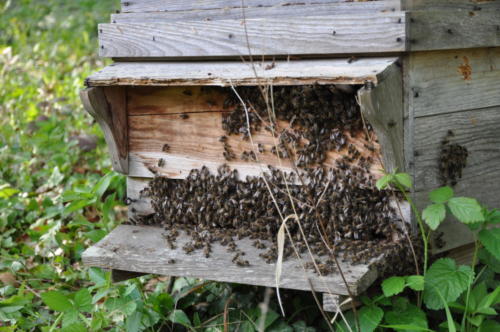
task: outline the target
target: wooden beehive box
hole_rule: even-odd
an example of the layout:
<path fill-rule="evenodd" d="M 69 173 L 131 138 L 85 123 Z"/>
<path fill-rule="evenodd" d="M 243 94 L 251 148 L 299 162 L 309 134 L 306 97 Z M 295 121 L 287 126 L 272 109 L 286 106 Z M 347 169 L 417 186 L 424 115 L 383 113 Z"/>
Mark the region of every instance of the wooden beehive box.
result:
<path fill-rule="evenodd" d="M 334 0 L 310 1 L 248 0 L 243 10 L 240 1 L 209 1 L 132 0 L 122 2 L 122 12 L 111 16 L 111 23 L 99 25 L 100 55 L 115 59 L 114 63 L 88 78 L 82 98 L 86 108 L 102 126 L 115 170 L 128 176 L 128 196 L 133 202 L 129 208 L 130 220 L 152 212 L 150 202 L 139 193 L 156 173 L 175 179 L 186 179 L 191 169 L 207 166 L 212 172 L 225 162 L 242 176 L 262 174 L 261 163 L 238 160 L 226 162 L 218 138 L 223 135 L 221 119 L 226 111 L 223 104 L 232 87 L 259 86 L 331 85 L 355 91 L 361 112 L 373 128 L 377 138 L 376 153 L 379 157 L 369 171 L 375 179 L 381 175 L 380 168 L 404 170 L 412 175 L 416 186 L 413 195 L 420 207 L 426 204 L 427 193 L 441 184 L 439 166 L 443 139 L 452 131 L 451 141 L 466 148 L 468 153 L 467 164 L 454 188 L 457 193 L 475 197 L 491 207 L 499 207 L 496 198 L 500 181 L 500 135 L 500 90 L 497 85 L 500 78 L 500 1 L 394 0 L 365 2 Z M 83 254 L 85 264 L 118 270 L 198 277 L 208 279 L 271 286 L 275 286 L 275 266 L 263 263 L 248 241 L 242 240 L 238 245 L 248 248 L 250 267 L 240 267 L 230 264 L 231 256 L 215 245 L 210 259 L 200 252 L 187 255 L 180 250 L 168 250 L 158 228 L 120 226 L 101 242 Z M 316 291 L 345 295 L 349 293 L 339 274 L 332 274 L 321 280 L 313 272 L 305 275 L 294 260 L 284 262 L 284 269 L 294 271 L 282 277 L 280 285 L 285 288 L 310 289 L 309 279 Z M 378 276 L 377 268 L 385 258 L 381 257 L 367 264 L 343 266 L 351 294 L 356 295 L 364 291 Z M 445 245 L 436 251 L 448 250 L 469 243 L 472 237 L 466 228 L 447 220 L 441 228 Z M 281 164 L 272 154 L 262 155 L 262 164 L 270 164 L 292 172 L 292 164 Z M 229 135 L 229 142 L 237 154 L 250 149 L 249 143 Z M 263 132 L 256 136 L 256 141 L 272 145 L 272 136 Z M 364 142 L 361 136 L 352 138 L 352 142 L 363 152 Z M 328 155 L 326 164 L 332 166 L 337 155 Z M 169 144 L 169 151 L 162 151 L 164 144 Z M 164 159 L 164 164 L 159 168 L 158 159 Z M 190 114 L 187 120 L 179 114 Z"/>

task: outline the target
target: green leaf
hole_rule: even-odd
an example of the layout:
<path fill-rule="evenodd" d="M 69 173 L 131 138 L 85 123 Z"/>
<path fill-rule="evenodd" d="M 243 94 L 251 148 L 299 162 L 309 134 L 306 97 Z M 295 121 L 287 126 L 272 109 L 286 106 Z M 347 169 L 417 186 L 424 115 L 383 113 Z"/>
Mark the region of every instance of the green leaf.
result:
<path fill-rule="evenodd" d="M 113 172 L 109 172 L 111 173 L 108 173 L 98 181 L 98 183 L 94 186 L 93 191 L 96 195 L 96 196 L 100 198 L 105 193 L 114 177 L 118 176 L 117 175 L 117 174 Z"/>
<path fill-rule="evenodd" d="M 424 282 L 424 277 L 420 275 L 413 275 L 411 276 L 407 276 L 406 279 L 406 285 L 412 289 L 416 291 L 420 291 L 424 290 L 424 286 L 425 280 Z"/>
<path fill-rule="evenodd" d="M 71 308 L 71 310 L 66 311 L 63 316 L 62 325 L 64 327 L 72 325 L 78 322 L 79 321 L 78 316 L 78 312 L 75 308 Z"/>
<path fill-rule="evenodd" d="M 126 318 L 126 322 L 125 323 L 127 332 L 137 332 L 141 330 L 141 320 L 143 316 L 142 312 L 138 311 L 136 311 Z"/>
<path fill-rule="evenodd" d="M 169 315 L 168 319 L 173 323 L 181 324 L 182 325 L 189 328 L 190 327 L 192 326 L 190 321 L 187 315 L 181 310 L 175 310 Z"/>
<path fill-rule="evenodd" d="M 58 291 L 49 291 L 44 293 L 43 294 L 42 292 L 41 297 L 44 303 L 51 309 L 55 311 L 63 312 L 71 310 L 73 307 L 71 303 L 67 297 L 65 295 Z"/>
<path fill-rule="evenodd" d="M 88 331 L 84 324 L 80 322 L 78 322 L 73 324 L 72 324 L 65 327 L 61 329 L 61 332 L 88 332 Z"/>
<path fill-rule="evenodd" d="M 392 327 L 397 331 L 418 331 L 427 330 L 428 326 L 426 315 L 423 311 L 416 306 L 409 303 L 408 299 L 400 297 L 395 300 L 394 299 L 393 310 L 389 311 L 385 314 L 385 321 L 391 325 L 395 326 L 402 325 L 402 327 Z"/>
<path fill-rule="evenodd" d="M 368 306 L 364 306 L 359 312 L 360 329 L 364 332 L 371 332 L 375 330 L 381 322 L 384 314 L 383 310 L 379 307 L 375 305 Z"/>
<path fill-rule="evenodd" d="M 316 330 L 316 329 L 311 327 L 307 327 L 306 323 L 303 320 L 295 322 L 292 326 L 293 326 L 293 331 L 296 332 L 315 332 Z"/>
<path fill-rule="evenodd" d="M 74 300 L 76 309 L 80 312 L 91 312 L 93 307 L 92 306 L 92 297 L 90 293 L 87 288 L 82 288 L 82 289 L 78 291 L 75 295 Z"/>
<path fill-rule="evenodd" d="M 468 224 L 470 223 L 483 222 L 484 218 L 480 204 L 474 199 L 465 197 L 452 197 L 448 202 L 448 206 L 451 212 L 460 222 Z"/>
<path fill-rule="evenodd" d="M 125 297 L 120 297 L 116 298 L 108 298 L 104 304 L 106 308 L 110 311 L 114 311 L 116 310 L 121 312 L 125 314 L 125 315 L 129 315 L 133 314 L 136 310 L 137 309 L 137 305 L 134 301 L 129 298 Z"/>
<path fill-rule="evenodd" d="M 453 197 L 454 193 L 453 189 L 449 186 L 445 186 L 434 190 L 429 193 L 429 198 L 432 202 L 437 203 L 445 203 L 450 199 Z"/>
<path fill-rule="evenodd" d="M 9 184 L 4 184 L 0 186 L 0 198 L 8 198 L 20 192 L 19 190 L 11 187 L 10 186 Z"/>
<path fill-rule="evenodd" d="M 279 315 L 274 311 L 270 309 L 269 309 L 266 315 L 265 316 L 264 328 L 266 329 L 274 322 L 279 318 Z M 258 318 L 255 323 L 258 326 L 260 326 L 262 318 L 264 317 L 261 311 L 260 314 Z"/>
<path fill-rule="evenodd" d="M 500 260 L 500 228 L 494 228 L 492 229 L 484 229 L 479 232 L 479 239 L 487 251 L 492 255 L 498 260 Z"/>
<path fill-rule="evenodd" d="M 500 301 L 500 286 L 498 286 L 495 290 L 484 297 L 479 303 L 478 308 L 486 308 L 497 305 Z"/>
<path fill-rule="evenodd" d="M 427 225 L 428 225 L 430 229 L 435 230 L 437 229 L 441 222 L 445 219 L 446 211 L 445 205 L 441 203 L 438 203 L 427 206 L 422 213 L 422 217 Z"/>
<path fill-rule="evenodd" d="M 500 210 L 494 209 L 486 212 L 485 215 L 486 222 L 495 224 L 500 223 Z"/>
<path fill-rule="evenodd" d="M 489 251 L 484 248 L 481 248 L 478 253 L 478 256 L 481 262 L 485 265 L 487 265 L 489 269 L 493 270 L 495 273 L 500 274 L 500 260 L 496 258 Z"/>
<path fill-rule="evenodd" d="M 385 189 L 388 185 L 393 180 L 394 176 L 391 174 L 387 174 L 383 176 L 376 182 L 376 187 L 380 190 Z"/>
<path fill-rule="evenodd" d="M 383 292 L 386 297 L 390 297 L 399 293 L 402 292 L 405 286 L 405 278 L 403 277 L 399 277 L 395 276 L 387 279 L 382 282 L 382 288 Z"/>
<path fill-rule="evenodd" d="M 412 187 L 412 180 L 409 174 L 405 173 L 398 173 L 394 175 L 395 180 L 400 184 L 405 187 L 409 189 Z"/>
<path fill-rule="evenodd" d="M 445 306 L 444 300 L 447 303 L 454 301 L 459 297 L 462 292 L 466 290 L 468 286 L 471 282 L 474 274 L 472 270 L 469 266 L 459 266 L 457 267 L 454 260 L 449 258 L 443 258 L 436 261 L 428 270 L 425 277 L 425 286 L 423 299 L 427 307 L 434 310 L 443 309 Z"/>
<path fill-rule="evenodd" d="M 89 270 L 89 277 L 92 282 L 98 287 L 102 287 L 102 286 L 106 285 L 107 281 L 106 274 L 103 270 L 99 268 L 91 267 Z"/>
<path fill-rule="evenodd" d="M 496 320 L 485 320 L 481 325 L 479 328 L 478 332 L 489 332 L 500 331 L 500 323 L 495 321 Z"/>

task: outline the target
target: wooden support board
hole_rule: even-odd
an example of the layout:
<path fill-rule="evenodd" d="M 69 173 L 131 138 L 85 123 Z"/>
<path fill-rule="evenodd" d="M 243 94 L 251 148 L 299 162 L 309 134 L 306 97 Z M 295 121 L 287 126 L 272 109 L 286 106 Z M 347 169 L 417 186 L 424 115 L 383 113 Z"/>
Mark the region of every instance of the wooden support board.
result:
<path fill-rule="evenodd" d="M 87 249 L 82 255 L 83 263 L 89 266 L 163 275 L 191 277 L 224 282 L 235 282 L 253 285 L 275 287 L 275 264 L 267 264 L 257 255 L 264 251 L 253 247 L 249 239 L 238 240 L 237 244 L 240 249 L 246 252 L 245 259 L 249 261 L 250 266 L 244 267 L 237 266 L 231 262 L 234 253 L 228 253 L 225 247 L 218 244 L 213 244 L 211 257 L 206 258 L 201 250 L 188 255 L 181 248 L 183 243 L 188 241 L 187 236 L 180 236 L 177 240 L 177 249 L 173 250 L 168 249 L 166 241 L 162 235 L 162 230 L 155 227 L 122 225 L 118 227 L 97 244 Z M 298 259 L 288 259 L 283 263 L 280 287 L 301 290 L 310 290 L 309 279 L 317 292 L 348 295 L 347 289 L 338 273 L 321 277 L 308 270 L 304 271 Z M 359 294 L 368 288 L 377 278 L 377 272 L 374 266 L 376 261 L 382 259 L 381 257 L 366 265 L 352 265 L 345 263 L 341 263 L 350 291 L 355 295 Z M 310 261 L 304 256 L 304 261 Z M 169 262 L 173 258 L 175 263 Z"/>
<path fill-rule="evenodd" d="M 272 61 L 261 62 L 256 60 L 254 66 L 240 61 L 202 62 L 123 62 L 115 63 L 94 74 L 87 78 L 86 85 L 93 86 L 127 85 L 134 86 L 148 85 L 155 86 L 183 86 L 204 85 L 227 86 L 270 84 L 279 85 L 324 84 L 363 84 L 367 81 L 372 81 L 375 85 L 384 78 L 389 67 L 395 65 L 397 58 L 393 57 L 378 58 L 340 59 L 292 61 L 274 61 L 274 67 Z"/>
<path fill-rule="evenodd" d="M 218 167 L 225 163 L 232 168 L 238 170 L 241 180 L 248 176 L 260 176 L 267 168 L 268 164 L 290 173 L 294 170 L 290 160 L 285 158 L 280 159 L 269 151 L 279 142 L 270 132 L 263 130 L 253 134 L 254 145 L 263 144 L 266 152 L 262 153 L 258 152 L 257 146 L 252 146 L 251 142 L 242 140 L 241 135 L 231 135 L 227 137 L 227 142 L 237 158 L 233 161 L 225 161 L 223 156 L 224 148 L 223 144 L 218 141 L 220 137 L 226 135 L 221 124 L 224 111 L 221 104 L 217 104 L 224 98 L 213 98 L 211 106 L 199 107 L 203 105 L 204 95 L 187 96 L 178 94 L 179 88 L 163 88 L 151 89 L 129 89 L 129 152 L 129 175 L 136 177 L 154 177 L 151 168 L 161 175 L 179 179 L 186 178 L 191 169 L 200 168 L 205 165 L 211 172 L 216 173 Z M 363 156 L 370 156 L 374 161 L 371 168 L 372 175 L 376 178 L 380 177 L 382 166 L 379 161 L 380 150 L 378 144 L 365 140 L 364 133 L 360 132 L 356 137 L 349 137 L 348 142 L 354 145 Z M 185 119 L 181 118 L 179 113 L 169 113 L 179 111 L 179 107 L 171 107 L 161 101 L 175 98 L 168 98 L 172 94 L 177 94 L 177 100 L 184 99 L 175 105 L 182 105 L 183 111 L 189 113 L 189 118 Z M 324 163 L 325 167 L 335 167 L 335 161 L 347 152 L 342 150 L 338 152 L 331 151 L 327 153 L 327 158 Z M 258 158 L 257 162 L 240 160 L 240 155 L 245 151 L 254 151 Z M 163 145 L 167 143 L 170 147 L 168 152 L 162 152 Z M 165 161 L 165 166 L 157 167 L 160 157 Z M 374 145 L 375 151 L 371 151 L 364 145 Z M 279 123 L 281 128 L 288 128 L 288 123 Z"/>
<path fill-rule="evenodd" d="M 202 9 L 195 5 L 191 10 L 173 11 L 154 11 L 113 14 L 111 16 L 111 23 L 155 23 L 181 21 L 199 21 L 237 19 L 243 19 L 243 14 L 246 19 L 257 18 L 272 18 L 290 16 L 313 16 L 338 15 L 368 13 L 376 13 L 393 12 L 399 10 L 399 0 L 391 0 L 387 1 L 353 2 L 337 2 L 304 4 L 302 5 L 279 5 L 260 7 L 247 7 L 244 11 L 240 8 L 220 8 Z M 185 1 L 176 3 L 186 5 Z"/>
<path fill-rule="evenodd" d="M 350 7 L 357 8 L 361 7 L 374 9 L 386 6 L 389 2 L 392 8 L 396 10 L 400 8 L 400 0 L 378 1 L 372 1 L 365 3 L 361 6 L 356 2 L 341 0 L 248 0 L 243 1 L 239 0 L 186 0 L 182 1 L 174 0 L 122 0 L 122 12 L 126 13 L 131 12 L 170 12 L 217 9 L 241 9 L 242 5 L 248 10 L 255 8 L 282 7 L 297 7 L 296 11 L 300 11 L 302 8 L 317 4 L 322 4 L 342 8 Z"/>
<path fill-rule="evenodd" d="M 243 25 L 241 20 L 190 21 L 134 24 L 120 23 L 99 25 L 100 56 L 118 58 L 145 57 L 173 58 L 178 57 L 211 57 L 261 55 L 298 55 L 400 52 L 405 50 L 405 14 L 401 12 L 368 14 L 288 17 L 246 19 Z"/>

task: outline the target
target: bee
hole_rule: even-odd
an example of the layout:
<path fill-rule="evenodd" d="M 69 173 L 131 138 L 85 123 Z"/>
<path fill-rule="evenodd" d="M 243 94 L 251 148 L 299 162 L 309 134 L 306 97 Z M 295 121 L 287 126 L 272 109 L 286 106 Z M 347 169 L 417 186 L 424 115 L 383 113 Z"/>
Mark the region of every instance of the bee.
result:
<path fill-rule="evenodd" d="M 169 264 L 175 264 L 176 262 L 176 260 L 174 259 L 170 259 L 166 262 Z"/>
<path fill-rule="evenodd" d="M 161 157 L 158 161 L 158 167 L 162 167 L 165 166 L 165 160 L 162 158 Z"/>
<path fill-rule="evenodd" d="M 148 165 L 147 168 L 149 171 L 155 175 L 159 174 L 158 173 L 157 169 L 155 169 L 155 167 Z"/>
<path fill-rule="evenodd" d="M 184 95 L 190 96 L 194 95 L 193 94 L 191 90 L 187 89 L 186 89 L 182 92 Z"/>
<path fill-rule="evenodd" d="M 180 116 L 181 119 L 185 119 L 184 120 L 189 118 L 189 115 L 186 113 L 181 113 Z"/>
<path fill-rule="evenodd" d="M 227 142 L 227 137 L 225 136 L 220 136 L 218 140 L 218 141 L 223 143 Z"/>
<path fill-rule="evenodd" d="M 262 143 L 258 143 L 258 149 L 259 153 L 263 153 L 265 152 L 265 148 L 263 144 Z"/>

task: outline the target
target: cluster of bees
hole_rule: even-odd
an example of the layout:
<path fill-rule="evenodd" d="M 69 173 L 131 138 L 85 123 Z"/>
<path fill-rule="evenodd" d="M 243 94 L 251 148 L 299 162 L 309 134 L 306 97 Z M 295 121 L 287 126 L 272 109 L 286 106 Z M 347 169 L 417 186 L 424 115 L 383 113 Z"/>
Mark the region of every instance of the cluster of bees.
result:
<path fill-rule="evenodd" d="M 390 251 L 399 256 L 409 255 L 408 244 L 401 239 L 397 221 L 400 217 L 391 204 L 394 193 L 378 190 L 369 171 L 373 161 L 371 156 L 363 155 L 350 142 L 350 138 L 360 134 L 368 135 L 372 129 L 364 126 L 353 94 L 340 91 L 333 86 L 295 86 L 290 87 L 274 87 L 271 110 L 258 87 L 242 87 L 237 90 L 251 110 L 247 115 L 235 96 L 227 98 L 223 105 L 234 109 L 222 118 L 222 127 L 228 135 L 241 135 L 243 140 L 247 140 L 251 134 L 263 129 L 279 135 L 279 144 L 271 148 L 271 152 L 283 158 L 292 158 L 297 167 L 295 172 L 286 174 L 270 165 L 260 177 L 240 178 L 237 171 L 223 164 L 214 175 L 205 167 L 192 170 L 185 180 L 174 180 L 157 175 L 141 193 L 142 197 L 149 197 L 155 213 L 139 223 L 161 225 L 165 230 L 165 238 L 170 248 L 175 248 L 177 235 L 182 231 L 189 235 L 190 241 L 181 248 L 188 254 L 196 250 L 203 250 L 205 256 L 210 257 L 213 243 L 218 242 L 234 255 L 232 261 L 239 266 L 249 265 L 244 252 L 238 248 L 238 239 L 250 238 L 263 261 L 273 264 L 277 258 L 277 235 L 283 217 L 296 214 L 297 219 L 286 223 L 292 240 L 285 241 L 284 258 L 295 256 L 295 249 L 303 257 L 310 247 L 317 264 L 307 263 L 312 269 L 314 264 L 324 276 L 334 271 L 333 252 L 342 260 L 356 264 L 365 263 Z M 322 165 L 328 151 L 341 151 L 344 155 L 336 160 L 336 168 L 327 168 Z M 224 159 L 232 160 L 237 157 L 227 142 L 227 135 L 218 139 L 224 146 Z M 239 158 L 246 161 L 256 161 L 256 151 L 244 151 Z M 278 121 L 285 121 L 290 125 L 285 129 L 279 130 Z M 370 143 L 365 148 L 372 154 L 377 151 Z M 258 144 L 258 154 L 266 151 L 263 145 Z"/>
<path fill-rule="evenodd" d="M 462 170 L 466 167 L 468 152 L 466 148 L 456 143 L 450 143 L 454 135 L 453 131 L 449 130 L 446 136 L 441 143 L 441 148 L 439 164 L 439 174 L 442 185 L 446 185 L 450 184 L 454 187 L 456 185 L 458 180 L 462 177 Z"/>

